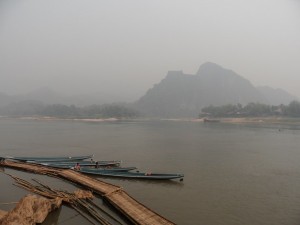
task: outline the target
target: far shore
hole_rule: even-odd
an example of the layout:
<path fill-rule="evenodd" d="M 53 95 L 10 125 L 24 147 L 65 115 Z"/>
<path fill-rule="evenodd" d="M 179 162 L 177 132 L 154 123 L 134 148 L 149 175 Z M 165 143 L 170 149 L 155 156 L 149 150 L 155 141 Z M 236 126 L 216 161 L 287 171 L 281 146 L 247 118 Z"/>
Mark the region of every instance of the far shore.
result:
<path fill-rule="evenodd" d="M 284 117 L 274 117 L 270 116 L 268 117 L 237 117 L 229 118 L 225 117 L 221 118 L 215 118 L 217 119 L 222 123 L 244 124 L 250 123 L 253 124 L 264 124 L 262 123 L 269 124 L 287 124 L 300 125 L 300 118 Z"/>
<path fill-rule="evenodd" d="M 0 117 L 0 118 L 7 119 L 14 119 L 29 120 L 33 120 L 50 121 L 56 121 L 61 120 L 76 121 L 93 122 L 98 122 L 113 121 L 117 121 L 121 119 L 117 118 L 66 118 L 54 117 L 36 116 L 30 116 L 26 117 Z"/>
<path fill-rule="evenodd" d="M 284 117 L 275 117 L 269 116 L 271 117 L 228 117 L 208 118 L 201 118 L 191 119 L 185 118 L 179 119 L 162 119 L 160 120 L 171 121 L 177 121 L 196 122 L 205 122 L 205 119 L 211 120 L 215 122 L 222 123 L 242 124 L 252 123 L 255 124 L 260 124 L 264 123 L 269 124 L 289 124 L 300 125 L 300 118 Z M 206 122 L 209 123 L 209 122 L 210 121 Z"/>
<path fill-rule="evenodd" d="M 94 122 L 110 122 L 126 120 L 133 121 L 146 121 L 157 120 L 161 121 L 196 122 L 201 122 L 199 123 L 205 122 L 205 118 L 146 118 L 89 118 L 66 118 L 37 116 L 19 117 L 8 117 L 0 117 L 0 119 L 15 119 L 30 120 L 53 121 L 63 120 L 66 121 L 71 121 Z M 275 117 L 270 116 L 268 117 L 232 117 L 206 118 L 207 119 L 211 119 L 218 122 L 218 123 L 239 124 L 283 124 L 296 125 L 300 125 L 300 118 L 288 117 Z"/>

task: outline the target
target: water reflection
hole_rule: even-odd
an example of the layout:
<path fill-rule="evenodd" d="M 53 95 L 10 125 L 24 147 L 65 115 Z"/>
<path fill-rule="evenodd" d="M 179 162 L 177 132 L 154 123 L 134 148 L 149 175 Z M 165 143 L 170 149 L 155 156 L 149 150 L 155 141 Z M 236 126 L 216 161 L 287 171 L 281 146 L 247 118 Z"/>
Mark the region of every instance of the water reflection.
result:
<path fill-rule="evenodd" d="M 56 225 L 60 224 L 58 223 L 59 221 L 59 217 L 61 213 L 62 207 L 59 207 L 61 208 L 55 210 L 50 213 L 49 214 L 45 220 L 42 224 L 43 225 Z M 79 215 L 77 214 L 74 216 L 69 218 L 69 219 L 73 219 L 75 217 Z M 62 222 L 63 221 L 59 222 L 62 223 Z"/>

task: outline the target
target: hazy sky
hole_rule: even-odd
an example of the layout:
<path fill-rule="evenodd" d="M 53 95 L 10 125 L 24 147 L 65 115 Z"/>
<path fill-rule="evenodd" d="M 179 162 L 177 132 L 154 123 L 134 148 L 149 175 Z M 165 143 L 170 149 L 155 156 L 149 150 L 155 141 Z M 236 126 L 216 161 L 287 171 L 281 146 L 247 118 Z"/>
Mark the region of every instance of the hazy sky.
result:
<path fill-rule="evenodd" d="M 108 0 L 36 0 L 32 1 L 0 0 L 0 92 L 15 94 L 31 91 L 40 87 L 49 87 L 54 90 L 66 94 L 84 94 L 99 93 L 105 96 L 130 101 L 135 100 L 145 93 L 148 89 L 165 77 L 168 70 L 182 70 L 186 73 L 194 74 L 202 63 L 211 61 L 233 70 L 251 81 L 254 85 L 266 85 L 284 89 L 300 97 L 300 0 L 253 0 L 249 1 L 233 0 Z"/>

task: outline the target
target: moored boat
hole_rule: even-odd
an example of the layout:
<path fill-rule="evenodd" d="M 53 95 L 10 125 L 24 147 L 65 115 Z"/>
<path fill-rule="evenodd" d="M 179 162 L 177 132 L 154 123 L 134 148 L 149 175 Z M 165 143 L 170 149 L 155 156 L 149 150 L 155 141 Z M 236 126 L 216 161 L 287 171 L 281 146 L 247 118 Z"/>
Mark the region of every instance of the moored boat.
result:
<path fill-rule="evenodd" d="M 98 164 L 97 162 L 81 161 L 75 161 L 71 162 L 39 162 L 37 163 L 46 166 L 58 168 L 70 168 L 74 167 L 77 163 L 81 166 L 79 167 L 95 167 L 97 166 L 102 167 L 115 166 L 119 166 L 121 162 L 119 161 L 98 161 Z M 38 162 L 34 162 L 32 163 L 36 163 Z"/>
<path fill-rule="evenodd" d="M 101 174 L 103 172 L 126 172 L 137 169 L 136 167 L 115 167 L 93 168 L 81 167 L 79 171 L 79 172 L 88 174 L 97 175 Z"/>
<path fill-rule="evenodd" d="M 164 180 L 177 179 L 177 178 L 181 179 L 185 176 L 182 174 L 170 174 L 154 173 L 150 173 L 132 172 L 126 172 L 108 171 L 102 170 L 97 173 L 97 175 L 98 175 L 110 177 L 126 178 L 141 179 L 160 180 Z"/>
<path fill-rule="evenodd" d="M 203 122 L 216 123 L 220 122 L 220 120 L 219 119 L 215 119 L 205 118 L 204 117 Z"/>
<path fill-rule="evenodd" d="M 26 162 L 30 162 L 28 161 L 35 162 L 64 162 L 77 161 L 81 161 L 87 159 L 89 159 L 93 157 L 93 155 L 87 155 L 85 156 L 76 156 L 58 157 L 19 157 L 7 156 L 3 158 L 7 159 L 21 161 Z"/>

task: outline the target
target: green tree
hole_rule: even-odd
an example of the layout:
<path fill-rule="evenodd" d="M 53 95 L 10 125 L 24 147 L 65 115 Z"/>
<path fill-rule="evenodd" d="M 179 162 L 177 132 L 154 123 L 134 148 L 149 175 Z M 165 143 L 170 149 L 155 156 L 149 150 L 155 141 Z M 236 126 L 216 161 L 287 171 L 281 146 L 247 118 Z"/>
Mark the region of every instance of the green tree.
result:
<path fill-rule="evenodd" d="M 292 101 L 288 106 L 286 110 L 286 111 L 289 117 L 290 116 L 295 117 L 299 117 L 300 115 L 300 102 L 296 101 Z"/>

